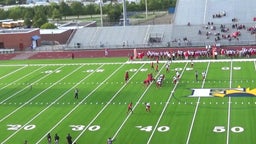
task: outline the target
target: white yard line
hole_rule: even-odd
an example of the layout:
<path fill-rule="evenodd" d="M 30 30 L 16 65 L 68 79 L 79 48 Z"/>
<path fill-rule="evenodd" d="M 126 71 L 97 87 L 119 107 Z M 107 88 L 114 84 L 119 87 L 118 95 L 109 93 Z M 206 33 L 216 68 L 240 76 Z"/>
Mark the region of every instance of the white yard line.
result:
<path fill-rule="evenodd" d="M 115 139 L 122 128 L 130 116 L 131 114 L 130 112 L 129 114 L 125 119 L 116 132 L 113 136 L 112 139 Z M 133 108 L 134 111 L 135 109 L 140 102 L 141 100 L 144 96 L 152 84 L 151 82 L 150 84 L 143 93 L 140 97 L 139 99 L 136 103 Z M 159 75 L 163 68 L 165 68 L 165 65 L 163 65 L 160 70 L 160 71 L 156 76 L 155 78 L 157 78 L 158 74 Z"/>
<path fill-rule="evenodd" d="M 166 102 L 166 103 L 157 121 L 156 125 L 155 125 L 153 130 L 147 142 L 147 144 L 150 144 L 150 142 L 159 124 L 164 114 L 166 109 L 168 106 L 173 95 L 174 91 L 176 88 L 179 82 L 177 82 L 174 87 L 173 90 L 172 90 L 170 95 L 167 101 Z M 187 62 L 184 67 L 181 74 L 179 75 L 182 76 L 187 66 L 188 62 Z"/>
<path fill-rule="evenodd" d="M 31 85 L 28 85 L 26 86 L 22 89 L 11 95 L 6 99 L 0 102 L 3 103 L 15 96 L 21 92 L 27 89 L 32 85 L 35 83 L 36 83 L 41 80 L 50 75 L 50 74 L 51 73 L 47 74 L 39 79 L 31 83 Z M 57 70 L 63 67 L 62 65 L 61 67 L 60 67 L 57 69 L 55 70 Z M 2 121 L 1 119 L 0 122 Z"/>
<path fill-rule="evenodd" d="M 56 101 L 62 97 L 63 97 L 63 95 L 59 97 L 58 98 L 58 99 L 57 99 L 44 109 L 37 114 L 30 120 L 19 129 L 13 133 L 7 138 L 1 143 L 4 143 L 6 142 L 11 138 L 17 133 L 21 130 L 28 124 L 36 118 L 46 110 L 52 105 L 56 102 Z M 56 82 L 54 83 L 46 89 L 41 92 L 38 94 L 33 98 L 24 104 L 20 106 L 20 107 L 15 110 L 16 111 L 26 105 L 31 101 L 36 98 L 44 92 L 46 91 L 57 84 L 64 79 L 71 75 L 82 67 L 84 66 L 82 65 L 76 69 L 68 74 L 64 77 L 60 79 Z"/>
<path fill-rule="evenodd" d="M 107 107 L 113 100 L 120 92 L 127 84 L 126 84 L 122 86 L 115 94 L 109 101 L 101 110 L 101 112 L 100 110 L 97 114 L 91 121 L 83 130 L 74 140 L 73 143 L 75 143 L 82 135 L 91 125 L 98 117 Z M 134 75 L 129 79 L 131 79 L 138 73 L 141 68 L 144 68 L 142 67 L 146 64 L 143 64 L 139 69 L 139 70 L 134 73 L 136 74 L 132 74 Z"/>
<path fill-rule="evenodd" d="M 33 100 L 39 96 L 53 86 L 54 85 L 49 86 L 48 88 L 44 90 L 40 93 L 35 96 L 28 101 L 24 103 L 24 104 L 20 106 L 16 109 L 3 118 L 1 120 L 0 118 L 0 122 L 4 121 L 4 120 L 13 114 L 24 106 L 26 105 Z M 17 94 L 30 87 L 30 86 L 31 85 L 27 86 L 17 92 L 10 96 L 8 98 L 1 102 L 2 103 L 3 103 Z M 41 81 L 40 80 L 45 78 L 46 77 L 50 75 L 51 74 L 48 74 L 44 76 L 39 79 L 38 80 L 32 83 L 32 84 L 37 82 L 37 81 Z M 57 69 L 54 71 L 58 70 L 64 66 L 62 66 Z M 54 86 L 56 84 L 55 82 Z"/>
<path fill-rule="evenodd" d="M 230 120 L 231 106 L 231 97 L 229 97 L 228 102 L 228 118 L 227 123 L 228 121 L 227 126 L 227 136 L 226 139 L 227 137 L 226 144 L 229 144 L 230 128 Z M 232 85 L 232 73 L 233 65 L 233 61 L 231 61 L 230 70 L 230 86 L 229 86 L 231 89 Z"/>
<path fill-rule="evenodd" d="M 0 80 L 6 77 L 8 77 L 8 76 L 13 74 L 14 73 L 27 67 L 26 65 L 22 67 L 9 73 L 4 75 L 5 76 L 0 77 Z"/>
<path fill-rule="evenodd" d="M 256 72 L 256 61 L 254 61 L 254 66 Z"/>
<path fill-rule="evenodd" d="M 191 134 L 194 124 L 194 123 L 197 113 L 200 101 L 200 96 L 197 101 L 196 107 L 194 113 L 192 120 L 192 121 L 188 135 L 187 139 L 186 144 L 189 144 Z M 206 74 L 206 76 L 202 83 L 201 89 L 202 87 L 203 89 L 205 82 L 205 80 L 207 76 L 208 75 Z M 210 61 L 207 66 L 206 73 L 207 73 L 208 73 L 208 68 L 209 70 Z"/>
<path fill-rule="evenodd" d="M 10 85 L 11 85 L 24 78 L 32 74 L 45 67 L 44 65 L 43 67 L 39 67 L 39 68 L 25 75 L 14 81 L 13 81 L 5 86 L 0 88 L 0 90 L 1 90 L 9 86 Z M 0 102 L 1 105 L 3 103 L 1 102 Z"/>
<path fill-rule="evenodd" d="M 81 101 L 72 109 L 56 124 L 46 133 L 45 134 L 45 135 L 40 138 L 42 139 L 40 139 L 35 143 L 38 144 L 47 136 L 48 132 L 49 133 L 54 129 L 61 123 L 75 110 L 90 96 L 99 88 L 110 78 L 119 70 L 124 66 L 124 63 L 118 68 L 110 75 L 102 82 L 91 92 Z M 74 86 L 73 85 L 73 89 L 83 81 L 88 77 L 87 75 L 87 77 L 83 79 Z M 71 90 L 73 90 L 71 89 L 67 91 L 60 97 L 62 97 Z M 89 127 L 88 125 L 86 129 Z M 100 68 L 99 66 L 98 70 Z M 109 104 L 108 102 L 107 106 Z M 98 117 L 97 115 L 96 117 Z"/>

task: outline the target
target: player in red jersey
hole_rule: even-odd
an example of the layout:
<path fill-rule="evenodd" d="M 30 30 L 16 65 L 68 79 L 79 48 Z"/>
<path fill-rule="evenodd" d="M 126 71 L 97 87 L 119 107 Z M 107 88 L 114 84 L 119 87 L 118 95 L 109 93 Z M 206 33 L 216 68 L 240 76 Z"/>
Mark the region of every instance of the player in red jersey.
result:
<path fill-rule="evenodd" d="M 125 73 L 125 80 L 126 84 L 129 79 L 129 74 L 127 70 Z"/>
<path fill-rule="evenodd" d="M 130 111 L 131 112 L 133 113 L 132 106 L 132 102 L 128 104 L 128 108 L 127 115 Z"/>

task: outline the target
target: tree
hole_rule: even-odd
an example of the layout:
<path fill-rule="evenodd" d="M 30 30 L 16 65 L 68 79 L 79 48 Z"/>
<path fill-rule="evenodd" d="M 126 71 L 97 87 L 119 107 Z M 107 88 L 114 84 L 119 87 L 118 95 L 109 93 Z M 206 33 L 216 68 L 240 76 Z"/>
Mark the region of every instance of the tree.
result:
<path fill-rule="evenodd" d="M 134 2 L 130 2 L 132 3 L 127 3 L 126 7 L 127 5 L 127 11 L 141 11 L 140 7 L 139 6 L 139 5 Z"/>
<path fill-rule="evenodd" d="M 79 17 L 79 16 L 83 14 L 83 6 L 81 2 L 72 2 L 71 7 L 71 11 L 72 9 L 73 14 L 77 16 L 78 19 Z"/>
<path fill-rule="evenodd" d="M 56 7 L 53 11 L 52 16 L 53 21 L 54 19 L 58 19 L 61 20 L 62 18 L 62 16 L 60 12 Z"/>
<path fill-rule="evenodd" d="M 54 24 L 50 23 L 46 23 L 44 24 L 39 28 L 44 29 L 56 29 L 57 28 Z"/>
<path fill-rule="evenodd" d="M 3 9 L 0 9 L 0 18 L 3 19 L 7 19 L 8 17 L 8 12 Z"/>
<path fill-rule="evenodd" d="M 35 16 L 34 16 L 32 21 L 33 25 L 33 27 L 37 27 L 38 28 L 42 26 L 40 25 L 44 25 L 43 24 L 48 22 L 48 21 L 44 7 L 40 6 L 38 7 L 36 7 L 35 12 Z"/>
<path fill-rule="evenodd" d="M 32 25 L 32 20 L 34 16 L 34 9 L 32 8 L 26 8 L 25 13 L 23 17 L 24 21 L 24 25 L 28 27 L 29 29 Z"/>
<path fill-rule="evenodd" d="M 4 3 L 6 5 L 12 5 L 16 4 L 16 0 L 5 0 Z"/>
<path fill-rule="evenodd" d="M 24 11 L 23 19 L 28 18 L 32 20 L 35 14 L 34 9 L 35 8 L 25 8 L 25 13 Z"/>
<path fill-rule="evenodd" d="M 58 11 L 59 7 L 59 4 L 55 3 L 50 3 L 50 5 L 46 6 L 45 5 L 47 15 L 50 19 L 51 18 L 53 17 L 53 13 L 56 8 Z"/>
<path fill-rule="evenodd" d="M 23 11 L 21 7 L 13 7 L 15 8 L 11 8 L 9 11 L 9 16 L 7 17 L 14 19 L 15 20 L 20 19 L 20 16 L 24 15 L 23 12 Z"/>
<path fill-rule="evenodd" d="M 72 14 L 71 9 L 65 2 L 61 2 L 60 5 L 60 12 L 62 15 L 62 17 L 63 15 L 65 19 L 67 18 L 65 17 Z"/>
<path fill-rule="evenodd" d="M 177 2 L 177 0 L 171 0 L 170 3 L 170 7 L 175 7 Z"/>
<path fill-rule="evenodd" d="M 24 20 L 24 24 L 27 28 L 31 28 L 32 24 L 32 20 L 28 18 L 25 18 Z"/>
<path fill-rule="evenodd" d="M 96 9 L 95 4 L 90 4 L 86 6 L 85 9 L 85 13 L 91 16 L 92 19 L 92 15 L 95 14 L 96 14 Z"/>
<path fill-rule="evenodd" d="M 159 0 L 152 0 L 148 1 L 148 10 L 153 11 L 160 10 L 161 8 L 161 4 Z"/>
<path fill-rule="evenodd" d="M 115 5 L 110 4 L 109 3 L 108 8 L 107 14 L 110 21 L 111 22 L 118 22 L 120 19 L 121 15 L 122 11 L 121 13 L 122 9 L 121 6 L 118 4 L 113 4 Z"/>

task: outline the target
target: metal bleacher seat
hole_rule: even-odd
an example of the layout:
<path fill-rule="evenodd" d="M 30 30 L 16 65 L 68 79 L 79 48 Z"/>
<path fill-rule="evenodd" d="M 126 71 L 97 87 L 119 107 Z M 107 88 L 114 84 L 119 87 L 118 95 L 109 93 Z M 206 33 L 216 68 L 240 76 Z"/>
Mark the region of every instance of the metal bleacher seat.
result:
<path fill-rule="evenodd" d="M 9 54 L 14 53 L 15 50 L 13 49 L 0 49 L 0 54 Z"/>
<path fill-rule="evenodd" d="M 198 0 L 197 2 L 185 0 L 178 0 L 176 6 L 174 18 L 172 24 L 158 25 L 139 25 L 104 27 L 91 27 L 78 29 L 68 46 L 72 47 L 79 42 L 81 48 L 85 49 L 96 48 L 131 48 L 135 47 L 139 48 L 150 47 L 164 47 L 168 44 L 169 47 L 184 46 L 204 46 L 210 44 L 214 44 L 218 43 L 222 45 L 248 45 L 256 43 L 256 35 L 252 35 L 245 29 L 240 30 L 241 34 L 239 38 L 229 41 L 226 39 L 220 39 L 216 43 L 214 33 L 220 31 L 220 25 L 223 24 L 230 28 L 230 32 L 220 34 L 232 34 L 232 32 L 237 30 L 232 28 L 232 24 L 234 24 L 233 18 L 237 19 L 236 24 L 244 24 L 246 27 L 255 26 L 254 17 L 256 20 L 256 10 L 254 7 L 256 4 L 255 0 L 242 1 L 240 0 L 227 0 L 223 1 L 209 0 L 208 1 L 202 0 Z M 149 38 L 155 34 L 161 37 L 161 41 L 156 43 L 149 43 Z M 216 30 L 206 30 L 205 27 L 209 22 L 213 22 L 213 25 L 216 26 Z M 225 16 L 218 18 L 213 18 L 213 14 L 218 13 L 222 13 L 225 12 Z M 205 36 L 207 31 L 212 32 L 209 37 Z M 203 31 L 201 35 L 197 34 L 199 30 Z M 181 41 L 180 46 L 176 41 L 180 39 Z M 184 38 L 190 41 L 188 43 L 184 41 Z"/>

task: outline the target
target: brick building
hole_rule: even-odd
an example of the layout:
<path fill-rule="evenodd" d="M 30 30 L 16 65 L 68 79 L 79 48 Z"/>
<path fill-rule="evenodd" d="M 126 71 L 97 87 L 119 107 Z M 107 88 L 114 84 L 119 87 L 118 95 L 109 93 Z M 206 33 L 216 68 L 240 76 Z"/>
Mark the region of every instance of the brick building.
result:
<path fill-rule="evenodd" d="M 22 51 L 28 49 L 32 47 L 35 48 L 41 45 L 40 32 L 40 30 L 38 29 L 1 29 L 0 32 L 0 49 L 15 49 L 15 51 Z"/>
<path fill-rule="evenodd" d="M 70 37 L 70 36 L 74 30 L 72 29 L 41 29 L 40 32 L 41 41 L 42 45 L 49 45 L 62 44 L 60 45 L 66 44 L 66 43 Z"/>

